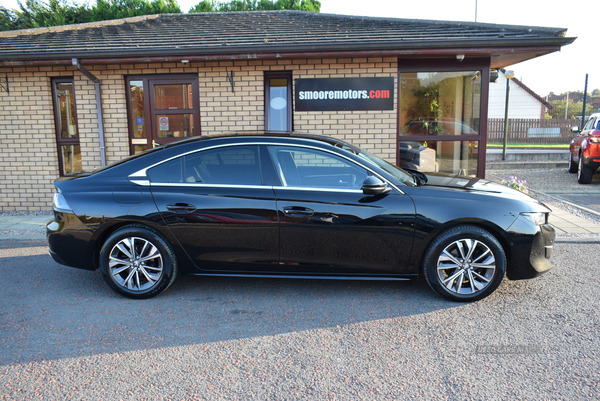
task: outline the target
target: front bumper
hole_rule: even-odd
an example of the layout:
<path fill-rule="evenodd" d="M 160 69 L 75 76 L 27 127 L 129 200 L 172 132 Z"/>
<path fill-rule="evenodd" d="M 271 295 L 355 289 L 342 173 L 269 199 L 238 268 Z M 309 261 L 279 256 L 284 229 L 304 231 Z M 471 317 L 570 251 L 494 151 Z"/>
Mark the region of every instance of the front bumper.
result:
<path fill-rule="evenodd" d="M 522 253 L 517 255 L 513 254 L 513 258 L 517 258 L 509 267 L 507 271 L 507 277 L 512 280 L 529 279 L 537 277 L 551 269 L 555 265 L 550 259 L 552 253 L 556 235 L 554 228 L 547 223 L 538 227 L 532 238 L 528 236 L 531 245 L 525 248 L 519 247 L 524 250 L 528 248 L 528 251 Z"/>

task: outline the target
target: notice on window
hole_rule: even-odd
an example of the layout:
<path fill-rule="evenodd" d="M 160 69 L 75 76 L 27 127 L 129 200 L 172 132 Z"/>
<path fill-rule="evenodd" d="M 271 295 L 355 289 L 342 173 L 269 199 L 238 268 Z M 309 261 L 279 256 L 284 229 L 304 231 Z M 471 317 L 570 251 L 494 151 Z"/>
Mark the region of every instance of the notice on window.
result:
<path fill-rule="evenodd" d="M 169 121 L 168 117 L 160 117 L 159 120 L 159 130 L 162 131 L 168 131 L 169 129 Z"/>
<path fill-rule="evenodd" d="M 394 110 L 394 77 L 370 77 L 368 78 L 327 78 L 305 79 L 295 79 L 295 111 L 326 111 L 359 110 Z"/>

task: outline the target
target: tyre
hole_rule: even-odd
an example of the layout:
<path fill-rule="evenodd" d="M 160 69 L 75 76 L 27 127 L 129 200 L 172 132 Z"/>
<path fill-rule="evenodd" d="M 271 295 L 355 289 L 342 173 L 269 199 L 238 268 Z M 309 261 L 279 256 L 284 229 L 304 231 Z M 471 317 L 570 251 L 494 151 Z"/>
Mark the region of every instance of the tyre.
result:
<path fill-rule="evenodd" d="M 100 261 L 105 280 L 112 289 L 124 296 L 136 299 L 150 298 L 166 290 L 175 280 L 177 273 L 177 262 L 172 247 L 158 232 L 148 227 L 137 225 L 130 225 L 122 228 L 113 233 L 104 243 L 100 252 Z"/>
<path fill-rule="evenodd" d="M 506 257 L 504 249 L 496 238 L 487 231 L 477 226 L 464 225 L 452 228 L 444 232 L 434 239 L 427 248 L 423 260 L 423 273 L 428 284 L 437 294 L 454 301 L 476 301 L 489 295 L 499 286 L 503 279 L 506 271 Z"/>
<path fill-rule="evenodd" d="M 578 170 L 578 165 L 574 162 L 572 153 L 570 150 L 568 169 L 569 173 L 576 173 Z"/>
<path fill-rule="evenodd" d="M 583 163 L 583 154 L 580 153 L 578 167 L 578 173 L 577 177 L 579 185 L 580 184 L 588 184 L 592 181 L 593 171 L 585 166 Z"/>

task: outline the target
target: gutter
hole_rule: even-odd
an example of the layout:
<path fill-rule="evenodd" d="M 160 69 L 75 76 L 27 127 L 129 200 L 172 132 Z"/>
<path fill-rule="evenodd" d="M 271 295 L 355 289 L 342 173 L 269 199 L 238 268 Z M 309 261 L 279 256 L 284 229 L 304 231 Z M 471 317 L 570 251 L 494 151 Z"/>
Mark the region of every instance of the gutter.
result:
<path fill-rule="evenodd" d="M 350 51 L 323 51 L 315 48 L 310 51 L 290 52 L 289 46 L 286 52 L 252 53 L 247 49 L 243 52 L 191 54 L 187 51 L 169 49 L 158 51 L 146 51 L 136 57 L 136 52 L 130 52 L 125 56 L 121 57 L 115 52 L 109 53 L 91 52 L 86 54 L 82 52 L 66 56 L 62 59 L 51 59 L 52 55 L 40 54 L 24 58 L 22 53 L 20 60 L 2 60 L 3 56 L 0 56 L 0 66 L 68 65 L 72 64 L 64 58 L 71 56 L 75 56 L 86 64 L 96 64 L 160 62 L 179 62 L 184 58 L 191 61 L 244 60 L 297 58 L 346 57 L 402 57 L 417 56 L 440 57 L 458 54 L 464 54 L 479 57 L 488 57 L 499 54 L 514 54 L 534 52 L 540 55 L 560 51 L 561 46 L 545 46 L 511 47 L 500 47 L 483 49 L 476 47 L 450 47 L 429 49 L 383 50 L 364 50 Z"/>
<path fill-rule="evenodd" d="M 80 61 L 76 58 L 72 58 L 71 62 L 74 67 L 94 83 L 95 88 L 96 100 L 96 106 L 98 122 L 99 136 L 100 149 L 101 161 L 101 166 L 105 168 L 106 164 L 105 143 L 103 121 L 103 114 L 101 100 L 101 83 L 99 79 L 86 69 L 80 65 Z"/>
<path fill-rule="evenodd" d="M 332 43 L 324 42 L 315 42 L 311 44 L 284 43 L 278 44 L 264 44 L 248 43 L 244 45 L 236 45 L 218 44 L 213 46 L 193 45 L 181 45 L 174 48 L 172 45 L 140 48 L 132 48 L 124 44 L 118 49 L 102 49 L 92 48 L 66 52 L 58 47 L 41 51 L 30 52 L 16 51 L 0 51 L 0 63 L 10 66 L 13 59 L 17 62 L 40 60 L 48 61 L 72 58 L 86 59 L 121 58 L 135 58 L 139 59 L 169 56 L 174 58 L 181 57 L 200 56 L 210 60 L 223 59 L 282 58 L 296 55 L 305 56 L 309 54 L 319 53 L 325 55 L 340 53 L 351 54 L 359 54 L 365 52 L 394 55 L 433 54 L 446 54 L 457 49 L 476 51 L 481 54 L 516 53 L 527 51 L 542 51 L 546 49 L 559 50 L 563 46 L 570 44 L 577 38 L 571 37 L 555 37 L 551 38 L 519 38 L 454 40 L 374 41 L 359 42 L 353 41 Z"/>

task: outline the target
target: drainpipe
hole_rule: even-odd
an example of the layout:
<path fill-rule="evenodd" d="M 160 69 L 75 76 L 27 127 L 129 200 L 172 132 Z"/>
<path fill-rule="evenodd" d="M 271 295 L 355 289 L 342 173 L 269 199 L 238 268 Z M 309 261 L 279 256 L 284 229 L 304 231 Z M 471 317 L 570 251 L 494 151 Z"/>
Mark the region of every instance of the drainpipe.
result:
<path fill-rule="evenodd" d="M 96 101 L 97 116 L 98 120 L 99 138 L 100 146 L 101 164 L 102 168 L 106 166 L 105 141 L 104 137 L 103 116 L 101 101 L 101 91 L 100 80 L 85 68 L 81 66 L 79 60 L 76 58 L 72 58 L 72 65 L 79 71 L 94 83 L 95 87 Z"/>

